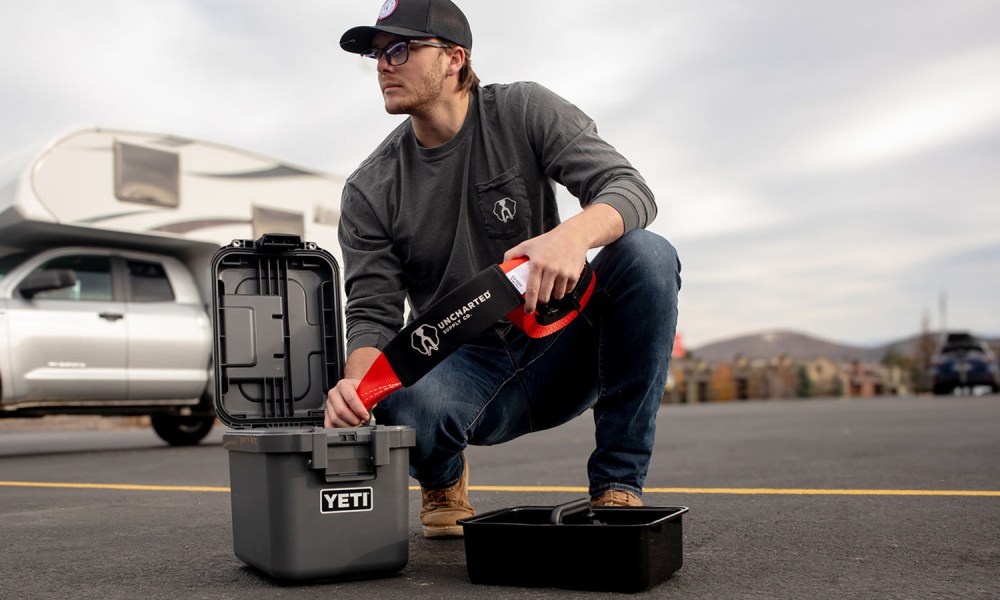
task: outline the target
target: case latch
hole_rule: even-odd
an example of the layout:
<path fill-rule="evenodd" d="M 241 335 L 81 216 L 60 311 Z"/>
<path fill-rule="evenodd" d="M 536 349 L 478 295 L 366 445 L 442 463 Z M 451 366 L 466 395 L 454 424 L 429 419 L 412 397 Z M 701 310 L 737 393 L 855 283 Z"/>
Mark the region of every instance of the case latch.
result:
<path fill-rule="evenodd" d="M 388 432 L 372 427 L 368 441 L 359 441 L 355 430 L 317 429 L 312 433 L 312 447 L 310 468 L 321 471 L 327 483 L 371 480 L 376 478 L 378 467 L 390 464 L 390 456 L 391 446 Z"/>
<path fill-rule="evenodd" d="M 302 240 L 300 236 L 292 234 L 274 233 L 264 233 L 254 243 L 255 250 L 262 252 L 277 253 L 291 251 L 302 247 Z"/>

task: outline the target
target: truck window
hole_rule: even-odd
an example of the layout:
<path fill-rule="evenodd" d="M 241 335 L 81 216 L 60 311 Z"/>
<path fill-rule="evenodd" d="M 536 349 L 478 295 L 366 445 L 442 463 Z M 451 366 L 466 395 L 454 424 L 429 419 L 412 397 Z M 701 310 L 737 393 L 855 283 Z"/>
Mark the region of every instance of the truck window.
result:
<path fill-rule="evenodd" d="M 32 254 L 23 252 L 18 252 L 0 257 L 0 279 L 6 277 L 9 272 L 19 265 Z"/>
<path fill-rule="evenodd" d="M 76 272 L 77 282 L 73 287 L 38 293 L 35 299 L 94 301 L 112 301 L 112 283 L 110 258 L 106 256 L 90 255 L 56 257 L 43 264 L 38 270 L 63 269 L 70 269 Z"/>
<path fill-rule="evenodd" d="M 127 260 L 128 277 L 130 293 L 130 300 L 134 302 L 161 302 L 174 300 L 174 294 L 168 278 L 162 265 L 158 263 L 135 260 Z"/>

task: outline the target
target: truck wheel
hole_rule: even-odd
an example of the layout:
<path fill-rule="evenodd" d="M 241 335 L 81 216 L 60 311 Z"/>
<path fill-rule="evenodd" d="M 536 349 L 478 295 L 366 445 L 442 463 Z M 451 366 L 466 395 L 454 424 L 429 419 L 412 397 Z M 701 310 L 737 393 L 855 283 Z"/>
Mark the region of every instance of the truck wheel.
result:
<path fill-rule="evenodd" d="M 169 414 L 152 414 L 151 419 L 152 427 L 159 437 L 172 446 L 184 446 L 197 444 L 208 435 L 215 421 L 215 416 L 181 416 Z"/>

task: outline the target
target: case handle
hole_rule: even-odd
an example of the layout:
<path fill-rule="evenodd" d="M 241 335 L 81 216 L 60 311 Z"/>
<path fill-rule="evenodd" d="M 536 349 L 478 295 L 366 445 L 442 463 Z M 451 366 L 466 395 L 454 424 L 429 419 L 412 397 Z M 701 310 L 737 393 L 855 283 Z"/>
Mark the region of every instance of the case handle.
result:
<path fill-rule="evenodd" d="M 550 517 L 550 524 L 555 525 L 561 525 L 564 517 L 580 513 L 586 512 L 588 518 L 593 519 L 594 514 L 591 508 L 589 498 L 581 498 L 553 507 Z"/>

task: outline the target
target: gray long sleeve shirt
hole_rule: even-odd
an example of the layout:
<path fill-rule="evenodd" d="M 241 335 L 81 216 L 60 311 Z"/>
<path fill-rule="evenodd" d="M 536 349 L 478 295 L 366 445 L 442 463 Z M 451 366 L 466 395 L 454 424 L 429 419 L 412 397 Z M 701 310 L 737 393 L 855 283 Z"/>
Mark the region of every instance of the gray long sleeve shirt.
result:
<path fill-rule="evenodd" d="M 575 106 L 536 83 L 481 86 L 472 97 L 463 127 L 451 141 L 429 150 L 418 145 L 409 119 L 394 130 L 348 179 L 343 192 L 339 236 L 345 262 L 346 311 L 348 354 L 361 347 L 383 348 L 404 324 L 404 298 L 417 314 L 471 276 L 501 260 L 506 250 L 559 225 L 555 183 L 563 184 L 584 206 L 606 202 L 623 216 L 626 231 L 646 226 L 657 214 L 652 193 L 638 172 L 611 146 L 598 136 L 594 122 Z"/>

